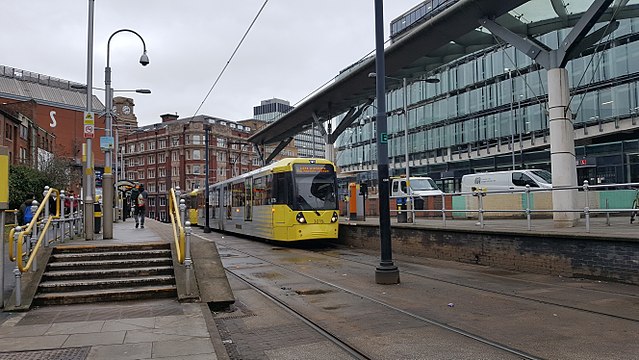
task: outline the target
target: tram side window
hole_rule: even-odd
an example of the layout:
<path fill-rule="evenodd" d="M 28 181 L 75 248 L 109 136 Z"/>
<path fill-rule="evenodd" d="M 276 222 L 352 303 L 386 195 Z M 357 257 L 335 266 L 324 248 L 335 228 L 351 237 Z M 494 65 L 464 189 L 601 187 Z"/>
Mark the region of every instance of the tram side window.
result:
<path fill-rule="evenodd" d="M 270 201 L 272 182 L 272 175 L 267 175 L 259 178 L 255 178 L 253 184 L 253 206 L 269 205 L 271 201 Z"/>
<path fill-rule="evenodd" d="M 288 178 L 290 178 L 289 173 L 279 173 L 272 175 L 274 176 L 273 185 L 273 197 L 275 200 L 275 204 L 289 204 L 291 197 L 292 185 Z"/>
<path fill-rule="evenodd" d="M 232 196 L 232 202 L 231 206 L 234 207 L 241 207 L 245 205 L 245 189 L 244 182 L 239 182 L 241 183 L 236 183 L 232 184 L 231 188 Z"/>

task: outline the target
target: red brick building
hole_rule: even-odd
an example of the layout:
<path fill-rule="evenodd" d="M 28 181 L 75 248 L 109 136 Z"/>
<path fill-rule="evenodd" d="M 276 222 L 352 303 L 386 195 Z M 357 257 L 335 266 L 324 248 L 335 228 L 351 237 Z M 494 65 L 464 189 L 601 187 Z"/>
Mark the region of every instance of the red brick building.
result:
<path fill-rule="evenodd" d="M 191 191 L 195 189 L 205 189 L 206 164 L 205 129 L 210 126 L 209 145 L 209 183 L 212 184 L 242 174 L 260 167 L 260 161 L 253 145 L 247 142 L 248 137 L 260 127 L 265 126 L 266 122 L 252 119 L 238 122 L 202 115 L 178 120 L 178 115 L 166 114 L 161 116 L 162 123 L 145 126 L 129 132 L 121 132 L 119 136 L 120 151 L 124 150 L 124 164 L 119 171 L 119 177 L 144 184 L 149 196 L 147 216 L 161 220 L 167 220 L 167 195 L 170 188 L 179 186 L 184 191 Z M 297 153 L 296 149 L 290 145 L 277 157 L 295 157 Z"/>
<path fill-rule="evenodd" d="M 71 159 L 80 165 L 82 153 L 82 145 L 85 141 L 83 134 L 83 119 L 86 106 L 86 89 L 84 85 L 6 66 L 0 66 L 0 109 L 18 118 L 22 125 L 28 125 L 37 130 L 34 139 L 29 141 L 31 146 L 39 144 L 55 155 Z M 104 166 L 104 154 L 99 151 L 99 137 L 105 133 L 99 130 L 95 133 L 96 139 L 93 143 L 93 149 L 96 167 Z M 93 96 L 93 109 L 96 114 L 104 113 L 104 106 L 97 97 Z M 104 117 L 96 119 L 96 127 L 104 128 Z M 30 148 L 29 152 L 33 154 L 38 152 Z"/>

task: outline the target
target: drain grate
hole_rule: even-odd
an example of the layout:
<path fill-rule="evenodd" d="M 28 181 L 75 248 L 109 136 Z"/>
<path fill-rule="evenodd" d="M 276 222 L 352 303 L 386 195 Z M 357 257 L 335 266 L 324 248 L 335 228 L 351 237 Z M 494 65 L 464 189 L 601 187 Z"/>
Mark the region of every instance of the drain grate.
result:
<path fill-rule="evenodd" d="M 48 350 L 25 351 L 7 352 L 0 352 L 0 360 L 85 360 L 89 353 L 91 347 L 76 347 L 72 348 L 68 348 Z"/>

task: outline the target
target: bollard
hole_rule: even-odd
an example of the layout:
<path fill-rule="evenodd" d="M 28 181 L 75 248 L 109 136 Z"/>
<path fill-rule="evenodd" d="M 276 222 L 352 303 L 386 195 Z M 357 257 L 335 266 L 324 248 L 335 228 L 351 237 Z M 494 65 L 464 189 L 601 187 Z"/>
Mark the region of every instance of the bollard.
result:
<path fill-rule="evenodd" d="M 608 226 L 612 225 L 610 223 L 610 212 L 607 211 L 606 214 L 606 225 Z M 609 203 L 607 198 L 605 201 L 605 206 L 608 211 L 609 208 Z"/>
<path fill-rule="evenodd" d="M 186 221 L 185 224 L 186 239 L 185 240 L 185 258 L 184 263 L 186 274 L 186 290 L 187 294 L 191 294 L 191 270 L 192 261 L 190 255 L 190 239 L 192 231 L 191 225 L 190 221 Z"/>

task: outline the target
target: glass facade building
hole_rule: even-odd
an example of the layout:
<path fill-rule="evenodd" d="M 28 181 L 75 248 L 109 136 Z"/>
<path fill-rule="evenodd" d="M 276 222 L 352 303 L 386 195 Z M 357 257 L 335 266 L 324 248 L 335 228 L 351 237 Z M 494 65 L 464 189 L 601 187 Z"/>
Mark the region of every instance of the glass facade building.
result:
<path fill-rule="evenodd" d="M 294 144 L 297 149 L 299 157 L 308 158 L 314 157 L 323 158 L 325 151 L 325 140 L 319 131 L 315 129 L 311 129 L 303 132 L 294 137 Z M 288 101 L 280 99 L 275 98 L 262 101 L 260 105 L 253 108 L 254 118 L 260 120 L 268 122 L 274 121 L 282 115 L 288 112 L 294 108 Z"/>
<path fill-rule="evenodd" d="M 391 172 L 402 175 L 405 167 L 405 140 L 404 131 L 407 121 L 411 174 L 431 176 L 448 192 L 457 191 L 462 175 L 475 172 L 527 168 L 550 169 L 549 135 L 547 107 L 547 71 L 516 49 L 502 42 L 502 44 L 471 53 L 435 69 L 429 75 L 440 80 L 436 85 L 410 77 L 407 89 L 401 88 L 401 80 L 388 79 L 386 99 L 388 109 L 389 153 Z M 606 183 L 639 182 L 639 60 L 639 18 L 620 19 L 618 28 L 569 62 L 566 67 L 570 77 L 570 106 L 574 119 L 575 141 L 579 183 L 586 179 L 592 184 Z M 337 151 L 336 162 L 343 171 L 376 171 L 375 108 L 371 107 L 366 110 L 361 119 L 343 133 L 335 144 Z M 569 32 L 570 28 L 551 31 L 536 38 L 551 49 L 556 49 Z M 408 113 L 403 112 L 405 93 L 407 97 Z M 600 22 L 593 30 L 610 25 Z"/>

